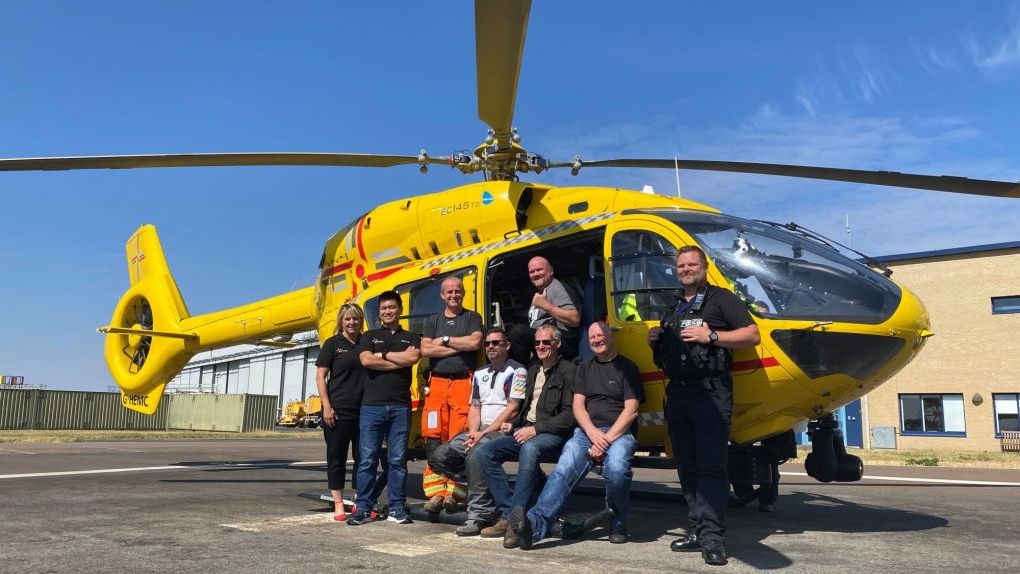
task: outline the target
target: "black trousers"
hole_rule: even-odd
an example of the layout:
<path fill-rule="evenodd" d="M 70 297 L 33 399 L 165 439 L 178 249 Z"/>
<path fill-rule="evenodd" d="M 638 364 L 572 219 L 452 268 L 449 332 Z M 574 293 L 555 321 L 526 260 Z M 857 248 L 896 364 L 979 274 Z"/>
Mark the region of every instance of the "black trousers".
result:
<path fill-rule="evenodd" d="M 332 427 L 323 425 L 324 437 L 326 444 L 327 477 L 329 490 L 336 490 L 343 489 L 346 478 L 346 466 L 349 450 L 353 455 L 355 470 L 360 460 L 359 435 L 359 417 L 344 413 L 338 413 L 337 420 Z M 353 489 L 357 489 L 356 472 L 351 472 L 351 485 Z"/>
<path fill-rule="evenodd" d="M 685 384 L 671 383 L 667 386 L 665 414 L 674 455 L 688 508 L 691 531 L 704 541 L 722 541 L 725 534 L 724 515 L 728 502 L 730 488 L 727 471 L 728 446 L 732 409 L 732 381 L 728 378 L 715 377 L 690 381 Z"/>

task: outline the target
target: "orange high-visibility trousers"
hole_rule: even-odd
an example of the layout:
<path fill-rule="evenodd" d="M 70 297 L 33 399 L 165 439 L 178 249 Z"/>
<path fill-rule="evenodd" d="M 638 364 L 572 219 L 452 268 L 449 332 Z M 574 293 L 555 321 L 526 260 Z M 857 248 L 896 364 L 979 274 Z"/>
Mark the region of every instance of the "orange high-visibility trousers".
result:
<path fill-rule="evenodd" d="M 425 398 L 421 420 L 422 436 L 426 439 L 436 439 L 444 443 L 467 429 L 467 418 L 470 407 L 471 387 L 471 377 L 451 379 L 434 375 L 430 378 L 429 393 Z M 453 496 L 462 500 L 466 495 L 466 488 L 452 480 L 433 472 L 427 465 L 423 474 L 423 487 L 426 499 L 438 495 L 446 497 Z"/>

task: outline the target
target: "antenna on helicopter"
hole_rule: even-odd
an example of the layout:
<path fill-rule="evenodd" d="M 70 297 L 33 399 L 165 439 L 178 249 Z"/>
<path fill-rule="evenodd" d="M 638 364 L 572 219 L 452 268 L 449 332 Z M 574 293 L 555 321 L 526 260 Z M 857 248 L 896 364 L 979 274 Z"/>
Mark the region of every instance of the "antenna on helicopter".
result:
<path fill-rule="evenodd" d="M 674 157 L 676 185 L 677 197 L 680 198 L 682 197 L 680 183 L 679 158 L 675 155 Z"/>
<path fill-rule="evenodd" d="M 851 228 L 849 222 L 849 215 L 845 213 L 845 228 L 847 236 L 847 247 L 852 250 L 851 233 Z"/>

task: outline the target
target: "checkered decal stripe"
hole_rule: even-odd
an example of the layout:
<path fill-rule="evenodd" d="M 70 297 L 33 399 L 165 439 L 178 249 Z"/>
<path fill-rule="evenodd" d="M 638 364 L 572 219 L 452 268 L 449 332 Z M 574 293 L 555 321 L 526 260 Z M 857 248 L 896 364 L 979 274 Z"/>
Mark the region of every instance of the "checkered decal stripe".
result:
<path fill-rule="evenodd" d="M 663 411 L 659 411 L 655 412 L 645 412 L 639 413 L 638 418 L 639 425 L 646 426 L 651 426 L 666 425 L 666 420 Z"/>
<path fill-rule="evenodd" d="M 462 259 L 469 258 L 490 251 L 499 249 L 554 234 L 573 227 L 577 227 L 612 217 L 612 211 L 588 216 L 575 220 L 569 220 L 532 232 L 525 232 L 520 235 L 491 244 L 477 247 L 423 263 L 422 267 L 438 267 Z"/>

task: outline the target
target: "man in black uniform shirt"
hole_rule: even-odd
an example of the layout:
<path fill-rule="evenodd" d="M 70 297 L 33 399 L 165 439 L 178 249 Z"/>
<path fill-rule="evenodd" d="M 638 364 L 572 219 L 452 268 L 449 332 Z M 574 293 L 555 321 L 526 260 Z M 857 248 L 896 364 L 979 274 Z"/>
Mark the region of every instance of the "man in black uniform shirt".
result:
<path fill-rule="evenodd" d="M 732 407 L 732 349 L 756 346 L 760 341 L 758 330 L 744 303 L 730 291 L 707 284 L 708 263 L 704 252 L 696 246 L 684 246 L 678 252 L 675 268 L 684 293 L 662 321 L 662 326 L 649 329 L 648 338 L 656 363 L 662 367 L 669 380 L 665 413 L 671 442 L 689 512 L 690 532 L 670 544 L 673 551 L 701 551 L 705 562 L 711 565 L 724 565 L 727 561 L 723 540 L 725 532 L 724 515 L 728 500 L 727 456 Z"/>
<path fill-rule="evenodd" d="M 403 329 L 398 321 L 403 307 L 399 294 L 393 291 L 385 291 L 379 297 L 379 317 L 382 327 L 365 332 L 360 339 L 358 348 L 360 360 L 368 374 L 360 414 L 360 444 L 361 460 L 358 466 L 358 495 L 355 503 L 357 510 L 347 522 L 353 526 L 370 521 L 370 511 L 376 501 L 372 500 L 375 483 L 375 472 L 378 464 L 384 437 L 387 444 L 389 465 L 387 482 L 389 513 L 388 520 L 402 524 L 410 523 L 411 519 L 406 507 L 406 454 L 411 415 L 410 408 L 410 389 L 412 381 L 412 367 L 420 358 L 420 336 Z"/>
<path fill-rule="evenodd" d="M 440 295 L 445 304 L 444 310 L 427 318 L 424 325 L 421 344 L 422 355 L 430 359 L 430 373 L 421 420 L 421 433 L 426 442 L 427 455 L 443 444 L 467 429 L 471 395 L 471 378 L 477 362 L 476 356 L 482 340 L 482 319 L 478 313 L 463 307 L 465 292 L 462 280 L 452 275 L 443 280 L 440 287 Z M 427 500 L 424 509 L 429 512 L 437 512 L 445 507 L 448 512 L 455 512 L 457 500 L 465 500 L 466 489 L 452 479 L 437 473 L 427 464 L 423 473 L 423 489 Z"/>

